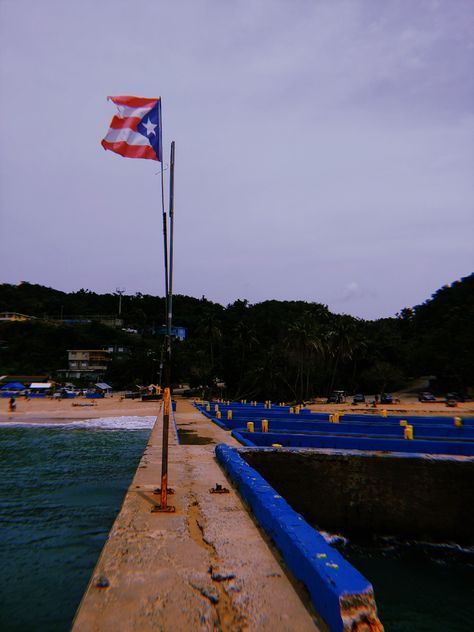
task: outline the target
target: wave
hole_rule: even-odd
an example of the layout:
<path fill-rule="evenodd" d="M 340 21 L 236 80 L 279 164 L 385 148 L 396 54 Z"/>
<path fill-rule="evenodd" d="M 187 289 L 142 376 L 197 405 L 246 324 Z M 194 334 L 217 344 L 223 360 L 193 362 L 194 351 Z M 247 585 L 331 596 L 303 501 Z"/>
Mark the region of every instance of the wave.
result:
<path fill-rule="evenodd" d="M 79 428 L 88 429 L 115 430 L 142 430 L 151 429 L 154 425 L 156 420 L 156 416 L 121 416 L 119 417 L 108 417 L 79 420 L 66 422 L 50 421 L 45 420 L 38 423 L 30 422 L 1 422 L 0 427 L 10 426 L 21 427 L 35 427 L 62 428 L 75 429 Z"/>
<path fill-rule="evenodd" d="M 84 420 L 80 420 L 68 423 L 68 427 L 81 428 L 94 428 L 114 430 L 136 430 L 151 429 L 154 425 L 156 420 L 156 416 L 123 416 L 121 417 L 115 417 L 99 418 Z"/>

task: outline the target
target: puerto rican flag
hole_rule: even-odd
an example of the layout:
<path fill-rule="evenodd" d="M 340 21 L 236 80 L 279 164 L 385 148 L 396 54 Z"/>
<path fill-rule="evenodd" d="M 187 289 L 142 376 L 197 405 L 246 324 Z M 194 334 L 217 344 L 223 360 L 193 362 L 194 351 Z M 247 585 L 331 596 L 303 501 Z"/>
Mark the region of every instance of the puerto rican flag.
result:
<path fill-rule="evenodd" d="M 108 132 L 101 143 L 105 150 L 110 150 L 124 157 L 150 159 L 162 162 L 161 131 L 161 98 L 146 98 L 131 96 L 120 96 L 112 97 L 108 96 L 108 100 L 116 104 L 119 113 L 112 118 Z"/>

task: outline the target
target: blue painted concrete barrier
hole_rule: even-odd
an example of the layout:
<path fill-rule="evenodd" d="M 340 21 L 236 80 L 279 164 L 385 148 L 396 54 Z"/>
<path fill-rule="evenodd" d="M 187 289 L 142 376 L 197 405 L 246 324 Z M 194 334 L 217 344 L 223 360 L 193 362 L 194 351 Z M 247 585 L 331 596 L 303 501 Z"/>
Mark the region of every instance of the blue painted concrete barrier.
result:
<path fill-rule="evenodd" d="M 474 442 L 423 440 L 412 440 L 384 438 L 362 437 L 353 437 L 330 435 L 309 435 L 286 433 L 269 433 L 238 431 L 232 431 L 232 435 L 244 445 L 249 446 L 264 446 L 268 447 L 277 444 L 287 447 L 358 450 L 369 451 L 377 451 L 451 455 L 474 456 Z"/>
<path fill-rule="evenodd" d="M 342 435 L 388 436 L 404 438 L 404 427 L 395 422 L 386 422 L 368 423 L 356 422 L 350 423 L 346 422 L 332 423 L 321 421 L 298 421 L 269 419 L 269 430 L 273 432 L 313 434 L 311 433 Z M 474 427 L 470 426 L 455 427 L 452 420 L 448 425 L 437 424 L 433 425 L 421 425 L 415 427 L 415 436 L 418 438 L 459 440 L 463 441 L 474 440 Z M 254 421 L 256 429 L 260 430 L 262 419 L 234 418 L 230 420 L 220 420 L 213 416 L 209 418 L 223 428 L 235 430 L 246 430 L 246 421 Z"/>
<path fill-rule="evenodd" d="M 383 629 L 377 617 L 377 611 L 372 587 L 369 581 L 354 568 L 334 549 L 330 546 L 318 532 L 308 525 L 301 515 L 295 512 L 281 496 L 250 466 L 241 458 L 237 450 L 221 443 L 215 450 L 217 458 L 260 524 L 279 550 L 286 564 L 296 578 L 304 583 L 317 610 L 327 623 L 332 631 L 343 631 L 356 630 L 364 624 L 374 631 Z"/>
<path fill-rule="evenodd" d="M 293 424 L 311 422 L 329 422 L 329 412 L 315 412 L 308 409 L 301 409 L 299 414 L 289 414 L 289 407 L 275 407 L 267 410 L 262 406 L 255 406 L 230 403 L 230 405 L 219 403 L 211 402 L 211 411 L 207 413 L 205 405 L 199 404 L 194 405 L 204 414 L 215 421 L 215 414 L 214 408 L 217 403 L 222 415 L 222 419 L 225 423 L 228 409 L 232 411 L 233 419 L 229 425 L 236 428 L 234 424 L 240 420 L 247 421 L 257 421 L 264 419 L 286 422 Z M 462 415 L 443 416 L 439 415 L 435 416 L 403 415 L 398 414 L 385 417 L 379 414 L 367 414 L 345 413 L 340 415 L 340 423 L 387 424 L 399 425 L 401 419 L 407 420 L 409 424 L 416 426 L 420 425 L 439 426 L 453 426 L 455 416 L 461 416 L 465 427 L 474 427 L 474 417 Z"/>
<path fill-rule="evenodd" d="M 216 404 L 210 405 L 210 411 L 206 411 L 206 406 L 197 406 L 207 417 L 224 429 L 230 429 L 240 442 L 249 446 L 268 446 L 276 443 L 289 447 L 304 447 L 374 451 L 391 451 L 396 452 L 474 456 L 474 426 L 471 418 L 463 417 L 461 426 L 454 426 L 454 417 L 432 417 L 406 416 L 402 417 L 414 428 L 414 440 L 405 440 L 404 435 L 404 427 L 400 426 L 400 416 L 385 417 L 365 415 L 341 415 L 339 423 L 330 423 L 325 419 L 327 413 L 291 414 L 281 408 L 266 409 L 262 406 L 237 405 L 233 404 L 229 406 L 218 403 L 221 419 L 216 419 Z M 260 433 L 263 419 L 268 420 L 270 433 Z M 246 424 L 251 420 L 254 424 L 256 433 L 247 434 Z M 227 410 L 232 410 L 232 419 L 227 419 Z"/>

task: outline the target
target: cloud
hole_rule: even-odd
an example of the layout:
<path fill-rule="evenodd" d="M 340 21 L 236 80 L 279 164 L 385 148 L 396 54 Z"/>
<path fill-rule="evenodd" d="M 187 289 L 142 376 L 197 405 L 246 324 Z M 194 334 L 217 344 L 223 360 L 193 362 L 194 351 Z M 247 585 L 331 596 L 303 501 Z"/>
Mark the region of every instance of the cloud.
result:
<path fill-rule="evenodd" d="M 107 94 L 163 95 L 165 145 L 176 139 L 176 291 L 228 303 L 247 292 L 251 302 L 276 297 L 346 305 L 360 316 L 388 315 L 422 301 L 440 286 L 472 271 L 473 125 L 472 33 L 468 30 L 472 4 L 466 1 L 358 0 L 280 0 L 143 2 L 139 5 L 147 19 L 131 23 L 126 1 L 66 3 L 58 0 L 0 2 L 2 107 L 0 161 L 0 263 L 4 281 L 29 280 L 66 289 L 88 287 L 103 292 L 124 284 L 130 291 L 163 292 L 159 180 L 156 164 L 123 159 L 103 151 L 99 144 L 113 114 Z M 156 25 L 166 25 L 152 38 Z"/>
<path fill-rule="evenodd" d="M 351 281 L 344 287 L 342 293 L 339 298 L 333 300 L 333 304 L 350 302 L 356 300 L 369 298 L 372 299 L 376 298 L 378 294 L 375 290 L 361 287 L 356 281 Z"/>

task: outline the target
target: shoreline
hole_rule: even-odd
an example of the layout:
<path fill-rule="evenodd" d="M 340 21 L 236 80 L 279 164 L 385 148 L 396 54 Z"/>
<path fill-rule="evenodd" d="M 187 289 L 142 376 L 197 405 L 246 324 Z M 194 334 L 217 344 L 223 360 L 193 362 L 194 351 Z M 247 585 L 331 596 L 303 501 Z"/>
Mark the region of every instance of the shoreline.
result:
<path fill-rule="evenodd" d="M 83 420 L 112 417 L 136 416 L 140 417 L 151 416 L 157 416 L 161 408 L 161 401 L 143 402 L 139 400 L 124 399 L 117 395 L 113 395 L 98 400 L 82 401 L 66 399 L 60 400 L 48 398 L 38 398 L 27 400 L 18 397 L 16 401 L 17 406 L 15 412 L 8 412 L 8 399 L 0 400 L 0 427 L 3 422 L 14 423 L 41 424 L 46 422 L 51 425 L 68 423 Z"/>
<path fill-rule="evenodd" d="M 115 394 L 102 399 L 92 400 L 37 398 L 26 400 L 22 398 L 17 398 L 17 407 L 14 413 L 8 411 L 8 398 L 0 399 L 0 427 L 3 422 L 14 423 L 43 424 L 65 424 L 76 421 L 100 418 L 134 416 L 141 417 L 158 415 L 161 409 L 161 401 L 143 401 L 135 399 L 124 399 L 119 395 Z M 374 415 L 385 409 L 391 415 L 443 416 L 453 418 L 457 416 L 474 416 L 474 402 L 463 402 L 452 408 L 447 407 L 444 402 L 432 403 L 425 403 L 406 398 L 399 403 L 374 407 L 366 405 L 358 405 L 354 406 L 349 403 L 337 404 L 311 404 L 306 407 L 315 412 Z M 177 396 L 177 403 L 188 401 L 192 403 L 192 399 L 182 399 Z"/>

